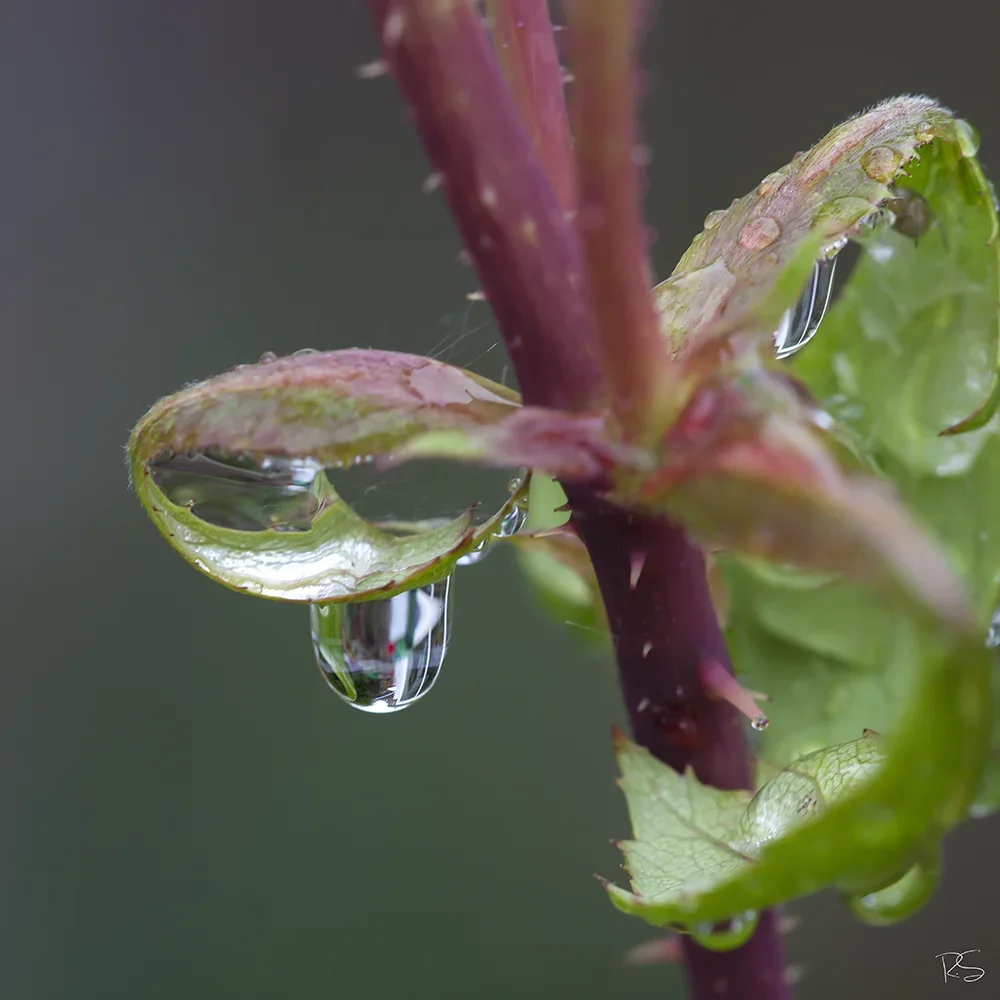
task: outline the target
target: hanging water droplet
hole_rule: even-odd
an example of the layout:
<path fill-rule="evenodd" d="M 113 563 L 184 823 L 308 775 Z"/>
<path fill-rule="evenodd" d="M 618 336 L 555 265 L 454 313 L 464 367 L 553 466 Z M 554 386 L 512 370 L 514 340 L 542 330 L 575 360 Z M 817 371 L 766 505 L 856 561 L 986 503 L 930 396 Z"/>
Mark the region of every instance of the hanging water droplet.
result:
<path fill-rule="evenodd" d="M 885 184 L 889 183 L 897 174 L 904 158 L 902 153 L 892 147 L 884 146 L 877 146 L 867 150 L 861 157 L 860 165 L 867 176 L 878 183 Z"/>
<path fill-rule="evenodd" d="M 403 709 L 427 693 L 436 681 L 447 650 L 451 629 L 451 576 L 441 581 L 411 590 L 387 599 L 345 604 L 312 605 L 310 609 L 313 645 L 318 665 L 327 683 L 344 701 L 361 710 L 376 713 L 387 713 Z"/>
<path fill-rule="evenodd" d="M 519 504 L 514 506 L 501 520 L 496 529 L 491 535 L 483 539 L 471 550 L 457 560 L 456 565 L 461 566 L 469 566 L 477 564 L 490 552 L 493 541 L 509 538 L 521 530 L 527 518 L 527 509 Z"/>
<path fill-rule="evenodd" d="M 752 728 L 757 731 L 763 731 L 767 729 L 769 725 L 769 719 L 762 714 L 761 714 L 754 717 L 751 721 Z"/>
<path fill-rule="evenodd" d="M 1000 607 L 994 613 L 990 626 L 987 633 L 986 642 L 987 648 L 995 648 L 1000 647 Z"/>
<path fill-rule="evenodd" d="M 269 457 L 259 461 L 248 458 L 221 457 L 208 453 L 170 456 L 150 465 L 150 476 L 172 503 L 185 507 L 202 520 L 220 527 L 245 531 L 281 530 L 286 531 L 307 531 L 312 525 L 313 519 L 331 498 L 320 464 L 310 460 Z"/>
<path fill-rule="evenodd" d="M 929 852 L 928 858 L 915 864 L 900 878 L 886 887 L 865 895 L 844 897 L 844 901 L 855 917 L 872 926 L 887 926 L 902 921 L 924 906 L 937 887 L 940 877 L 940 850 L 936 848 Z"/>
<path fill-rule="evenodd" d="M 884 207 L 891 215 L 893 228 L 903 235 L 915 240 L 924 235 L 930 228 L 934 221 L 934 215 L 926 199 L 911 189 L 901 188 L 893 191 L 893 197 L 886 202 Z"/>
<path fill-rule="evenodd" d="M 703 923 L 693 925 L 687 930 L 691 937 L 704 948 L 715 951 L 730 951 L 740 947 L 750 939 L 758 923 L 758 913 L 751 910 L 726 922 L 717 924 Z"/>
<path fill-rule="evenodd" d="M 836 256 L 825 257 L 814 264 L 812 275 L 799 302 L 785 313 L 774 335 L 776 357 L 780 359 L 790 356 L 808 343 L 816 333 L 825 314 L 830 300 L 836 263 Z"/>

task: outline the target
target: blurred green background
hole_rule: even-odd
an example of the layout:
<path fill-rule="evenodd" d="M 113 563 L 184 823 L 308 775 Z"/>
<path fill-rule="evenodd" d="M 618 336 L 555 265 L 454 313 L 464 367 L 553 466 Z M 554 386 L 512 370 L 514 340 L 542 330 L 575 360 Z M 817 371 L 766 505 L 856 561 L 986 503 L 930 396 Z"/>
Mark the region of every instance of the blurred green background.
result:
<path fill-rule="evenodd" d="M 615 874 L 618 856 L 607 840 L 628 833 L 609 746 L 608 724 L 623 721 L 612 670 L 532 606 L 508 553 L 459 574 L 454 642 L 437 687 L 423 703 L 395 717 L 372 717 L 349 709 L 327 690 L 311 658 L 306 609 L 240 598 L 197 575 L 167 548 L 128 491 L 122 448 L 131 425 L 157 397 L 267 351 L 371 345 L 429 353 L 500 377 L 504 364 L 484 305 L 465 301 L 476 279 L 455 262 L 459 246 L 439 197 L 419 193 L 427 169 L 389 80 L 361 82 L 353 69 L 378 55 L 363 2 L 245 0 L 5 0 L 0 7 L 0 332 L 0 414 L 3 428 L 2 771 L 0 997 L 18 1000 L 145 998 L 646 998 L 682 995 L 676 968 L 623 969 L 623 952 L 654 933 L 610 908 L 591 873 Z M 646 137 L 654 153 L 647 202 L 659 274 L 666 275 L 709 211 L 727 204 L 847 115 L 896 92 L 930 92 L 980 128 L 985 167 L 1000 175 L 995 5 L 749 2 L 661 0 L 646 47 Z M 996 818 L 968 826 L 949 840 L 945 883 L 925 913 L 895 929 L 862 928 L 829 896 L 795 904 L 804 925 L 787 939 L 790 961 L 805 968 L 802 997 L 934 997 L 965 989 L 987 994 L 1000 973 Z M 937 952 L 980 948 L 981 984 L 944 983 Z"/>

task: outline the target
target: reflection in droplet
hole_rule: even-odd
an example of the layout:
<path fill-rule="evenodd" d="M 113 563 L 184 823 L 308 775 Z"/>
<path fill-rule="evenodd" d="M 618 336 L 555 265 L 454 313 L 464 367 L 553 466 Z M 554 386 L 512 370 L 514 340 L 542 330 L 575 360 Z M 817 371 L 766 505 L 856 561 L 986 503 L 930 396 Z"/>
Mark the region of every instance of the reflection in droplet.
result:
<path fill-rule="evenodd" d="M 766 216 L 761 216 L 749 222 L 741 228 L 736 241 L 748 250 L 757 251 L 765 249 L 775 242 L 781 235 L 781 225 L 776 219 Z"/>
<path fill-rule="evenodd" d="M 1000 607 L 994 613 L 990 626 L 987 633 L 986 642 L 987 648 L 995 648 L 1000 647 Z"/>
<path fill-rule="evenodd" d="M 422 586 L 387 599 L 345 604 L 312 605 L 310 609 L 313 645 L 318 665 L 327 683 L 344 701 L 366 712 L 389 713 L 405 708 L 427 693 L 436 681 L 447 650 L 451 629 L 451 581 L 449 577 L 441 581 Z"/>
<path fill-rule="evenodd" d="M 860 162 L 862 168 L 867 176 L 878 183 L 887 184 L 894 178 L 903 162 L 903 155 L 896 149 L 886 146 L 875 146 L 862 154 Z"/>
<path fill-rule="evenodd" d="M 422 459 L 382 468 L 373 462 L 363 462 L 342 468 L 327 468 L 324 473 L 337 494 L 360 516 L 371 523 L 390 529 L 392 525 L 413 522 L 441 522 L 459 517 L 472 507 L 473 524 L 480 524 L 494 516 L 510 495 L 509 483 L 512 470 L 489 468 L 442 460 Z"/>
<path fill-rule="evenodd" d="M 902 921 L 924 906 L 937 887 L 940 877 L 940 853 L 936 850 L 929 854 L 928 858 L 914 865 L 900 878 L 888 886 L 866 895 L 845 897 L 845 901 L 849 909 L 860 920 L 872 926 L 886 926 Z"/>
<path fill-rule="evenodd" d="M 758 912 L 750 910 L 721 924 L 704 923 L 692 925 L 688 930 L 692 938 L 703 947 L 715 951 L 729 951 L 740 947 L 750 939 L 758 923 Z"/>
<path fill-rule="evenodd" d="M 516 534 L 524 525 L 527 518 L 527 509 L 522 505 L 518 504 L 513 507 L 502 519 L 494 532 L 482 540 L 471 550 L 457 560 L 456 565 L 461 566 L 469 566 L 477 564 L 490 552 L 493 541 L 509 538 Z"/>
<path fill-rule="evenodd" d="M 815 335 L 826 312 L 830 300 L 837 257 L 823 258 L 815 263 L 811 277 L 799 302 L 785 313 L 774 335 L 775 353 L 779 359 L 787 357 L 803 347 Z"/>
<path fill-rule="evenodd" d="M 170 456 L 150 465 L 150 473 L 155 483 L 173 504 L 187 507 L 202 520 L 220 527 L 245 531 L 281 530 L 286 531 L 307 531 L 312 525 L 312 520 L 328 500 L 328 489 L 319 464 L 310 460 L 269 457 L 259 461 L 200 453 Z"/>

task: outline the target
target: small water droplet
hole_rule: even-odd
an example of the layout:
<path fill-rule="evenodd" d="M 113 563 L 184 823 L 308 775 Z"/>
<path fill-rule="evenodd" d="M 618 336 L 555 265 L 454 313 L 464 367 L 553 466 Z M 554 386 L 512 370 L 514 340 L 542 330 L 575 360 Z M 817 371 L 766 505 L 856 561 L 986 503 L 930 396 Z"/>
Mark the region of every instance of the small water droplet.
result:
<path fill-rule="evenodd" d="M 765 249 L 775 242 L 781 235 L 781 227 L 776 219 L 766 216 L 761 216 L 749 222 L 742 227 L 738 236 L 738 243 L 749 250 L 756 251 Z"/>
<path fill-rule="evenodd" d="M 326 682 L 344 701 L 361 710 L 374 713 L 388 713 L 401 710 L 425 695 L 437 680 L 450 638 L 451 626 L 451 577 L 386 599 L 346 604 L 312 605 L 310 609 L 312 638 L 317 663 Z"/>
<path fill-rule="evenodd" d="M 291 356 L 299 356 L 320 353 L 318 349 L 310 348 L 302 348 L 295 351 Z"/>
<path fill-rule="evenodd" d="M 525 506 L 515 505 L 501 520 L 494 531 L 487 537 L 480 540 L 475 547 L 457 560 L 456 565 L 465 567 L 475 565 L 481 561 L 490 552 L 493 541 L 505 539 L 514 536 L 524 525 L 527 518 L 527 510 Z"/>
<path fill-rule="evenodd" d="M 760 197 L 765 197 L 777 191 L 785 182 L 785 176 L 781 171 L 776 171 L 769 174 L 761 180 L 756 189 L 757 193 Z"/>
<path fill-rule="evenodd" d="M 917 239 L 925 234 L 934 222 L 934 215 L 927 201 L 918 192 L 903 188 L 894 191 L 893 196 L 885 204 L 885 210 L 891 213 L 893 229 L 912 239 Z"/>
<path fill-rule="evenodd" d="M 872 210 L 872 205 L 868 200 L 852 196 L 847 196 L 831 200 L 821 208 L 814 219 L 814 227 L 823 235 L 838 235 L 850 228 L 869 215 Z"/>
<path fill-rule="evenodd" d="M 703 226 L 705 230 L 710 230 L 716 228 L 720 222 L 724 219 L 727 213 L 726 210 L 715 210 L 706 215 Z"/>
<path fill-rule="evenodd" d="M 730 951 L 740 947 L 748 941 L 755 931 L 758 921 L 757 911 L 748 911 L 723 923 L 699 923 L 691 926 L 687 931 L 693 939 L 703 947 L 713 951 Z"/>
<path fill-rule="evenodd" d="M 954 123 L 956 136 L 960 151 L 964 157 L 976 157 L 980 147 L 980 137 L 975 128 L 968 121 L 961 119 L 956 119 Z"/>
<path fill-rule="evenodd" d="M 775 355 L 780 359 L 788 357 L 806 345 L 815 335 L 825 315 L 831 296 L 836 263 L 836 257 L 824 258 L 815 263 L 812 275 L 798 303 L 793 308 L 786 311 L 774 335 Z"/>
<path fill-rule="evenodd" d="M 278 355 L 272 351 L 265 351 L 260 356 L 258 360 L 258 364 L 267 364 L 272 363 L 278 360 Z"/>
<path fill-rule="evenodd" d="M 994 613 L 986 638 L 986 646 L 991 649 L 1000 647 L 1000 607 Z"/>
<path fill-rule="evenodd" d="M 867 924 L 875 926 L 888 926 L 902 921 L 924 906 L 937 887 L 940 877 L 940 860 L 935 851 L 933 856 L 914 865 L 896 881 L 874 892 L 860 896 L 846 897 L 844 901 L 855 917 Z"/>
<path fill-rule="evenodd" d="M 769 719 L 765 716 L 761 714 L 754 717 L 751 721 L 752 728 L 757 731 L 763 731 L 767 729 L 769 725 Z"/>
<path fill-rule="evenodd" d="M 861 156 L 860 163 L 863 170 L 868 177 L 881 184 L 888 184 L 896 175 L 903 162 L 903 154 L 894 148 L 887 146 L 877 146 L 865 151 Z"/>
<path fill-rule="evenodd" d="M 201 520 L 219 527 L 245 531 L 281 530 L 286 531 L 307 531 L 312 525 L 313 518 L 327 505 L 329 492 L 319 464 L 311 460 L 269 457 L 259 461 L 248 458 L 215 456 L 211 452 L 171 456 L 150 465 L 150 473 L 154 481 L 172 503 L 186 507 Z"/>

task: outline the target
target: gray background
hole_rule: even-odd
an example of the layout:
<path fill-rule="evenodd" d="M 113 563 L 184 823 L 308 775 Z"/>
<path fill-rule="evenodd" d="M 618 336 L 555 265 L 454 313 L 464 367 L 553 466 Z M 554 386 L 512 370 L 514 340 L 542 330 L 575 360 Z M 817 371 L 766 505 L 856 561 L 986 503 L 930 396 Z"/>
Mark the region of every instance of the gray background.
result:
<path fill-rule="evenodd" d="M 438 687 L 420 706 L 391 719 L 353 713 L 326 690 L 311 660 L 305 610 L 238 597 L 200 577 L 168 550 L 128 491 L 121 447 L 131 425 L 158 396 L 267 351 L 376 345 L 422 352 L 444 343 L 444 358 L 499 375 L 486 309 L 464 301 L 475 280 L 454 262 L 459 246 L 439 198 L 419 194 L 426 168 L 389 81 L 359 82 L 352 70 L 377 52 L 361 2 L 6 0 L 0 6 L 0 337 L 0 415 L 4 432 L 0 727 L 0 996 L 13 1000 L 314 997 L 659 997 L 680 995 L 676 969 L 622 969 L 622 953 L 652 932 L 610 909 L 591 873 L 613 874 L 619 859 L 607 839 L 627 833 L 608 740 L 608 725 L 621 717 L 612 670 L 533 608 L 506 554 L 460 577 L 455 641 Z M 1000 173 L 996 32 L 984 3 L 822 4 L 680 0 L 662 3 L 647 48 L 646 134 L 654 152 L 647 211 L 660 233 L 656 266 L 665 275 L 710 210 L 726 204 L 849 114 L 896 92 L 930 92 L 980 127 L 985 164 Z M 827 896 L 794 905 L 805 922 L 787 941 L 792 962 L 804 964 L 803 997 L 987 994 L 1000 975 L 996 819 L 969 826 L 948 841 L 946 884 L 923 914 L 893 930 L 864 929 Z M 981 948 L 982 983 L 943 985 L 935 952 Z"/>

